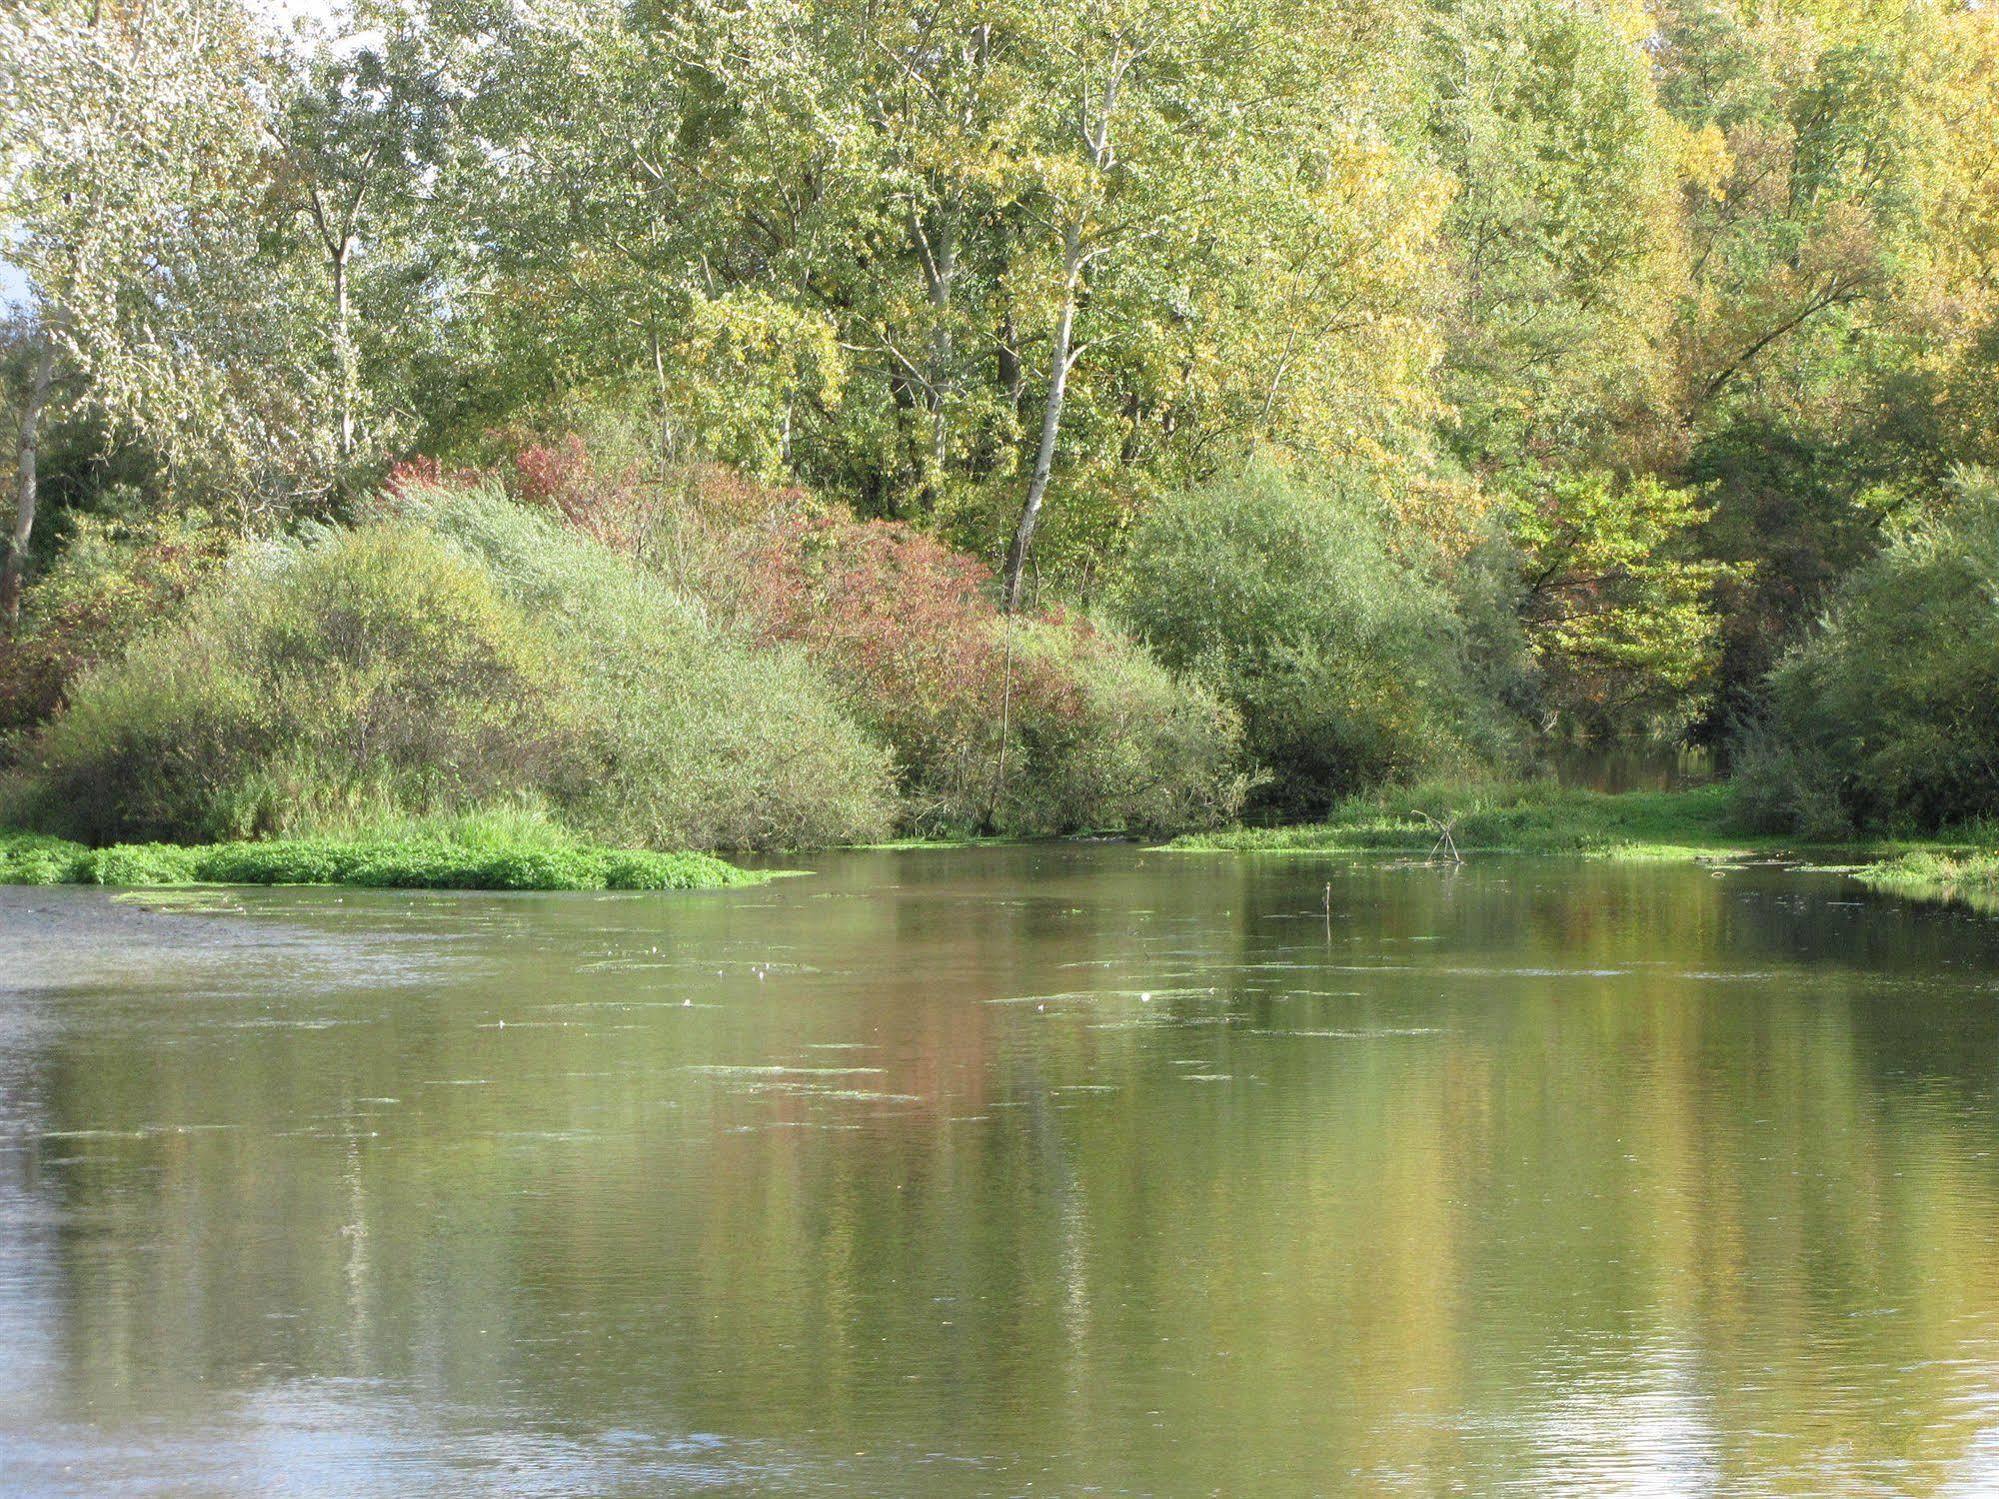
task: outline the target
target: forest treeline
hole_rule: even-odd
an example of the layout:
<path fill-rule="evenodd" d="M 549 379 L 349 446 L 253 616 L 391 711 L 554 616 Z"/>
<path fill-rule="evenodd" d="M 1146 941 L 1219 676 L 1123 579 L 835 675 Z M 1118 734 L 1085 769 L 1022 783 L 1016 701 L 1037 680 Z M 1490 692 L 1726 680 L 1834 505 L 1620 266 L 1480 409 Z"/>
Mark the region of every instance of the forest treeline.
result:
<path fill-rule="evenodd" d="M 1759 817 L 1802 832 L 1942 824 L 1999 812 L 1999 11 L 1962 0 L 1087 0 L 1062 8 L 1003 0 L 407 0 L 281 29 L 238 0 L 19 0 L 0 14 L 0 253 L 18 283 L 1 353 L 12 503 L 0 574 L 0 706 L 10 819 L 96 840 L 296 834 L 521 801 L 587 835 L 661 847 L 802 844 L 918 832 L 1190 827 L 1251 813 L 1304 817 L 1384 781 L 1523 764 L 1546 737 L 1691 736 L 1730 748 Z"/>

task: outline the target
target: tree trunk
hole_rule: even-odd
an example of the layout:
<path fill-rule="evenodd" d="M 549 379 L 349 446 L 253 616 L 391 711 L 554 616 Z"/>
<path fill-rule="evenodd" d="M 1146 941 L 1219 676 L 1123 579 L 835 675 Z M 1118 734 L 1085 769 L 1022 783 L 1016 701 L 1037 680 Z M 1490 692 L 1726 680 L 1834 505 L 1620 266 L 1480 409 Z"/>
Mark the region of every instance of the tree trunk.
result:
<path fill-rule="evenodd" d="M 350 310 L 348 286 L 348 267 L 353 240 L 349 237 L 341 241 L 332 258 L 333 285 L 336 314 L 336 350 L 339 367 L 339 453 L 343 459 L 351 458 L 355 443 L 354 395 L 356 380 L 355 358 L 350 333 Z"/>
<path fill-rule="evenodd" d="M 933 318 L 929 400 L 932 419 L 932 463 L 935 474 L 941 474 L 947 457 L 948 427 L 948 396 L 953 378 L 954 342 L 949 320 L 957 265 L 955 216 L 948 211 L 940 216 L 934 262 L 929 278 L 928 292 Z"/>
<path fill-rule="evenodd" d="M 4 563 L 0 563 L 0 622 L 10 633 L 18 623 L 26 557 L 38 506 L 38 456 L 39 426 L 53 378 L 54 341 L 45 328 L 42 334 L 34 371 L 20 422 L 18 450 L 15 516 Z"/>
<path fill-rule="evenodd" d="M 1008 560 L 1005 583 L 1005 608 L 1009 612 L 1019 609 L 1028 558 L 1051 475 L 1057 444 L 1067 378 L 1074 360 L 1072 352 L 1074 324 L 1082 263 L 1079 227 L 1071 226 L 1065 236 L 1065 288 L 1051 349 L 1048 390 L 1045 399 L 1035 463 Z"/>

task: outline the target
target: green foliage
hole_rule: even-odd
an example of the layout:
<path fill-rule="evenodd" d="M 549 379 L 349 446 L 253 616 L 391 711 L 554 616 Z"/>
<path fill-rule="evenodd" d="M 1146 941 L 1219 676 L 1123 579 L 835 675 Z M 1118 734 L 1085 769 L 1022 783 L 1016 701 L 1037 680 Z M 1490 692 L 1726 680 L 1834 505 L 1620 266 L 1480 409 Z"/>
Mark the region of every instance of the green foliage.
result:
<path fill-rule="evenodd" d="M 1394 551 L 1376 501 L 1352 478 L 1315 486 L 1261 465 L 1238 477 L 1162 500 L 1135 528 L 1116 604 L 1121 618 L 1170 668 L 1198 675 L 1242 714 L 1248 752 L 1271 776 L 1258 795 L 1261 806 L 1290 815 L 1317 813 L 1349 791 L 1459 763 L 1488 732 L 1488 707 L 1472 691 L 1461 628 L 1445 592 Z"/>
<path fill-rule="evenodd" d="M 1854 877 L 1872 889 L 1914 900 L 1962 906 L 1987 916 L 1999 914 L 1999 853 L 1991 852 L 1916 850 L 1853 870 Z M 1984 827 L 1982 842 L 1987 851 L 1999 844 L 1992 827 Z"/>
<path fill-rule="evenodd" d="M 718 637 L 695 607 L 605 549 L 489 493 L 428 491 L 378 522 L 248 554 L 181 619 L 142 639 L 124 661 L 83 677 L 69 707 L 30 748 L 26 805 L 34 822 L 100 842 L 123 837 L 189 839 L 356 831 L 398 816 L 450 813 L 525 794 L 541 798 L 579 831 L 608 841 L 672 847 L 796 845 L 871 836 L 888 824 L 885 759 L 838 711 L 815 672 L 794 654 L 761 654 Z"/>
<path fill-rule="evenodd" d="M 1200 679 L 1173 673 L 1119 631 L 1067 618 L 1017 621 L 1012 627 L 1012 650 L 1023 679 L 1044 684 L 1040 693 L 1022 693 L 1015 706 L 1023 755 L 1002 790 L 999 824 L 1009 829 L 1054 831 L 1159 830 L 1214 826 L 1236 816 L 1250 786 L 1240 766 L 1240 716 Z"/>
<path fill-rule="evenodd" d="M 1458 850 L 1649 857 L 1740 852 L 1759 842 L 1743 825 L 1733 789 L 1723 782 L 1682 791 L 1603 793 L 1562 786 L 1552 778 L 1525 781 L 1442 779 L 1384 788 L 1343 799 L 1319 823 L 1277 828 L 1250 828 L 1184 836 L 1172 845 L 1180 849 L 1279 852 L 1391 850 L 1426 853 L 1438 843 L 1442 826 L 1449 827 Z"/>
<path fill-rule="evenodd" d="M 298 839 L 204 845 L 123 844 L 97 849 L 40 835 L 0 834 L 0 884 L 89 884 L 126 888 L 203 884 L 288 885 L 497 890 L 668 890 L 714 888 L 754 883 L 759 877 L 706 854 L 614 849 L 545 838 L 464 837 L 462 827 L 424 836 L 360 840 Z"/>
<path fill-rule="evenodd" d="M 404 526 L 333 533 L 318 547 L 253 551 L 180 619 L 144 637 L 122 661 L 88 674 L 75 685 L 71 707 L 27 751 L 42 820 L 94 842 L 118 838 L 191 839 L 282 833 L 398 809 L 443 810 L 582 773 L 582 763 L 563 721 L 558 665 L 480 571 L 432 536 Z"/>
<path fill-rule="evenodd" d="M 880 837 L 896 814 L 887 756 L 844 712 L 824 673 L 796 649 L 759 650 L 716 624 L 700 604 L 606 547 L 506 500 L 492 489 L 414 488 L 393 509 L 433 530 L 484 569 L 564 667 L 564 708 L 587 767 L 579 780 L 561 786 L 553 798 L 579 829 L 606 840 L 672 847 L 803 847 Z"/>
<path fill-rule="evenodd" d="M 88 667 L 115 658 L 133 638 L 178 604 L 209 575 L 230 544 L 230 533 L 202 511 L 153 516 L 133 522 L 76 515 L 57 561 L 31 593 L 18 630 L 0 640 L 0 734 L 27 730 L 50 716 L 64 701 L 70 680 Z"/>
<path fill-rule="evenodd" d="M 1455 185 L 1440 236 L 1453 261 L 1448 291 L 1443 389 L 1453 408 L 1448 437 L 1465 462 L 1508 469 L 1550 461 L 1585 461 L 1627 429 L 1654 422 L 1668 398 L 1668 338 L 1675 250 L 1669 124 L 1654 100 L 1651 63 L 1614 6 L 1547 0 L 1442 0 L 1421 8 L 1426 149 Z"/>
<path fill-rule="evenodd" d="M 1771 677 L 1771 715 L 1741 775 L 1763 819 L 1810 830 L 1842 823 L 1865 829 L 1935 828 L 1964 819 L 1999 815 L 1999 541 L 1999 486 L 1990 474 L 1967 472 L 1938 512 L 1907 529 L 1845 581 L 1821 629 L 1788 653 Z"/>
<path fill-rule="evenodd" d="M 1637 725 L 1676 732 L 1695 708 L 1715 669 L 1718 627 L 1710 596 L 1729 568 L 1691 555 L 1690 532 L 1708 516 L 1691 491 L 1673 488 L 1648 475 L 1622 482 L 1606 472 L 1580 471 L 1554 474 L 1514 503 L 1512 537 L 1521 557 L 1521 612 L 1531 646 L 1549 677 L 1552 704 L 1588 729 L 1601 731 Z"/>
<path fill-rule="evenodd" d="M 138 8 L 24 0 L 0 16 L 0 205 L 25 292 L 0 363 L 7 453 L 41 451 L 0 557 L 0 615 L 29 580 L 21 627 L 0 658 L 0 729 L 28 730 L 88 678 L 95 698 L 47 741 L 46 811 L 149 831 L 337 828 L 529 790 L 594 835 L 625 842 L 812 843 L 884 830 L 1147 822 L 1218 787 L 1200 694 L 1174 719 L 1147 667 L 1075 634 L 1009 673 L 974 597 L 922 670 L 877 671 L 917 635 L 893 610 L 769 629 L 754 607 L 764 534 L 804 515 L 892 518 L 989 568 L 1017 542 L 1036 599 L 1095 602 L 1135 549 L 1118 608 L 1173 672 L 1198 672 L 1240 717 L 1272 807 L 1308 812 L 1347 789 L 1498 751 L 1506 713 L 1586 734 L 1718 726 L 1760 709 L 1765 672 L 1853 567 L 1958 464 L 1999 457 L 1998 13 L 1951 0 L 1645 4 L 1638 0 L 1217 0 L 1204 6 L 799 0 L 753 6 L 466 5 L 427 0 L 271 40 L 237 0 L 164 0 Z M 147 620 L 174 612 L 210 558 L 174 552 L 178 533 L 294 535 L 304 520 L 351 522 L 394 454 L 405 477 L 505 454 L 539 520 L 476 499 L 407 516 L 484 580 L 488 606 L 416 590 L 410 604 L 474 654 L 422 660 L 418 636 L 337 644 L 332 601 L 297 588 L 297 638 L 266 608 L 310 547 L 285 545 L 113 666 Z M 1792 822 L 1931 813 L 1961 802 L 1964 769 L 1935 753 L 1861 809 L 1839 766 L 1792 776 Z M 1199 763 L 1154 804 L 1108 794 L 1154 777 L 1067 767 L 1072 723 L 1091 701 L 1122 701 L 1139 742 Z M 1280 524 L 1257 481 L 1215 483 L 1255 453 L 1393 478 L 1389 505 L 1343 481 Z M 720 464 L 822 496 L 724 525 L 689 518 L 667 490 Z M 520 433 L 575 430 L 590 443 L 523 445 Z"/>

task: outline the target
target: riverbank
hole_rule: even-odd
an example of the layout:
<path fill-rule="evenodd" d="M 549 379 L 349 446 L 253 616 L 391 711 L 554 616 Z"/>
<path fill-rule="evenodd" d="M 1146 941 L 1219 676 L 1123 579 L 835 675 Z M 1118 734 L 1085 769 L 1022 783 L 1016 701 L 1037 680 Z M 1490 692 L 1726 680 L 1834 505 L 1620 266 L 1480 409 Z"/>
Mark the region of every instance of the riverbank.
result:
<path fill-rule="evenodd" d="M 1855 879 L 1874 890 L 1918 900 L 1960 905 L 1987 915 L 1999 915 L 1999 852 L 1945 852 L 1917 850 L 1846 871 Z"/>
<path fill-rule="evenodd" d="M 1561 787 L 1551 782 L 1483 784 L 1427 783 L 1354 797 L 1338 805 L 1324 822 L 1266 828 L 1239 828 L 1181 836 L 1168 846 L 1176 850 L 1274 853 L 1397 851 L 1427 853 L 1447 831 L 1458 851 L 1675 858 L 1742 856 L 1783 851 L 1786 840 L 1746 832 L 1740 825 L 1731 788 L 1722 782 L 1685 790 L 1604 793 Z"/>
<path fill-rule="evenodd" d="M 1349 798 L 1320 823 L 1266 828 L 1239 828 L 1180 836 L 1165 846 L 1172 851 L 1271 854 L 1398 852 L 1425 855 L 1435 852 L 1532 854 L 1634 860 L 1715 860 L 1783 858 L 1848 874 L 1873 890 L 1999 912 L 1999 833 L 1989 828 L 1964 828 L 1929 838 L 1867 839 L 1831 844 L 1756 832 L 1745 827 L 1733 788 L 1724 781 L 1682 790 L 1605 793 L 1562 787 L 1550 782 L 1487 784 L 1433 783 Z"/>
<path fill-rule="evenodd" d="M 0 832 L 0 884 L 35 885 L 83 884 L 144 888 L 208 884 L 293 885 L 522 891 L 685 890 L 724 888 L 763 882 L 769 875 L 743 869 L 704 853 L 666 853 L 527 839 L 458 840 L 439 837 L 348 839 L 319 838 L 206 844 L 122 844 L 99 848 L 34 834 Z"/>

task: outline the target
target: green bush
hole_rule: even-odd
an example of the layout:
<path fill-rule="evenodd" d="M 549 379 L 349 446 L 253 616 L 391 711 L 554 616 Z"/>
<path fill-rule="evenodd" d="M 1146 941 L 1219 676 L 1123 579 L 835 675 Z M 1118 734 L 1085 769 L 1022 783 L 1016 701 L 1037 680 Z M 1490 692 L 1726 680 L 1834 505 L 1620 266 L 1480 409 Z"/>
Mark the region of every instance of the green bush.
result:
<path fill-rule="evenodd" d="M 1989 473 L 1966 473 L 1950 503 L 1899 536 L 1847 578 L 1819 631 L 1788 653 L 1770 677 L 1769 717 L 1739 758 L 1738 775 L 1746 805 L 1765 823 L 1821 837 L 1854 828 L 1878 831 L 1929 830 L 1969 819 L 1999 815 L 1999 485 Z"/>
<path fill-rule="evenodd" d="M 122 661 L 87 674 L 73 686 L 71 706 L 30 747 L 40 824 L 88 840 L 195 840 L 301 831 L 392 807 L 423 811 L 464 805 L 582 771 L 564 728 L 559 665 L 480 571 L 435 538 L 400 525 L 334 533 L 317 546 L 246 553 L 220 586 L 200 596 L 182 619 L 145 637 Z"/>
<path fill-rule="evenodd" d="M 46 721 L 63 704 L 71 681 L 91 666 L 116 657 L 128 643 L 205 580 L 228 549 L 230 534 L 205 512 L 157 513 L 132 522 L 78 514 L 68 518 L 57 559 L 27 593 L 18 627 L 0 639 L 0 735 L 12 736 Z"/>
<path fill-rule="evenodd" d="M 1020 760 L 1005 784 L 999 821 L 1006 827 L 1047 832 L 1205 828 L 1229 821 L 1240 811 L 1249 783 L 1240 766 L 1239 716 L 1200 680 L 1173 674 L 1123 633 L 1071 618 L 1021 620 L 1013 626 L 1015 659 L 1023 679 L 1039 681 L 1040 690 L 1019 696 L 1016 720 Z"/>
<path fill-rule="evenodd" d="M 825 676 L 796 648 L 759 650 L 713 623 L 699 603 L 600 544 L 486 490 L 417 489 L 400 497 L 395 513 L 436 533 L 490 573 L 499 589 L 532 620 L 571 676 L 567 712 L 589 755 L 589 773 L 558 801 L 564 817 L 590 836 L 611 842 L 680 847 L 804 847 L 877 838 L 892 826 L 894 799 L 888 754 L 846 715 Z"/>
<path fill-rule="evenodd" d="M 1268 809 L 1291 817 L 1322 814 L 1338 797 L 1369 786 L 1454 766 L 1467 760 L 1484 708 L 1470 684 L 1460 623 L 1445 591 L 1396 554 L 1379 507 L 1357 482 L 1334 482 L 1315 487 L 1262 465 L 1243 475 L 1169 497 L 1137 523 L 1117 595 L 1117 613 L 1168 667 L 1197 674 L 1241 712 L 1249 753 L 1270 775 L 1257 800 Z"/>
<path fill-rule="evenodd" d="M 606 548 L 487 491 L 408 492 L 369 522 L 247 552 L 176 620 L 147 635 L 120 661 L 74 683 L 70 708 L 28 745 L 26 777 L 11 799 L 14 819 L 92 842 L 343 835 L 528 797 L 546 806 L 576 832 L 607 843 L 665 847 L 796 846 L 879 836 L 892 808 L 886 754 L 844 716 L 823 680 L 796 652 L 758 652 L 709 626 L 699 608 Z"/>

